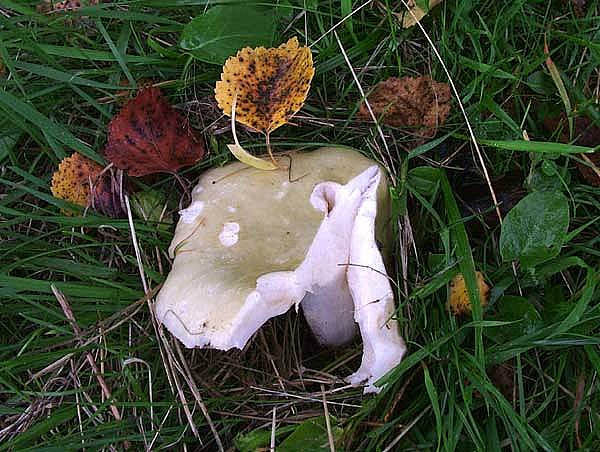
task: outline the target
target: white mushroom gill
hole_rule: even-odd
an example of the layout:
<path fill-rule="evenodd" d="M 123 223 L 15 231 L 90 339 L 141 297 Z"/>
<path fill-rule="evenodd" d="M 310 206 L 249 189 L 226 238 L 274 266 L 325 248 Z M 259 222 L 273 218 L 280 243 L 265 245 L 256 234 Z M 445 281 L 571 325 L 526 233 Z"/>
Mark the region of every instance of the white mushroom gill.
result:
<path fill-rule="evenodd" d="M 387 185 L 378 166 L 355 151 L 338 148 L 327 148 L 304 154 L 294 153 L 289 155 L 296 177 L 285 171 L 261 171 L 235 163 L 206 172 L 198 184 L 206 189 L 193 191 L 193 203 L 203 203 L 202 213 L 190 222 L 191 214 L 179 222 L 169 253 L 175 258 L 172 269 L 157 299 L 155 310 L 158 319 L 188 347 L 208 347 L 220 349 L 243 348 L 255 332 L 270 318 L 284 313 L 294 306 L 300 306 L 312 331 L 322 345 L 337 346 L 350 342 L 359 328 L 364 346 L 361 367 L 348 380 L 355 385 L 366 383 L 365 393 L 379 390 L 374 383 L 400 362 L 406 349 L 394 317 L 394 297 L 375 236 L 386 244 L 385 224 L 389 218 Z M 285 200 L 278 201 L 273 198 L 285 186 Z"/>
<path fill-rule="evenodd" d="M 378 166 L 372 166 L 351 180 L 345 185 L 325 182 L 316 186 L 310 198 L 312 205 L 324 213 L 324 218 L 303 262 L 297 270 L 298 278 L 307 293 L 301 303 L 303 312 L 314 334 L 321 343 L 333 346 L 343 345 L 351 340 L 357 331 L 354 321 L 354 306 L 346 277 L 349 260 L 351 237 L 356 216 L 365 195 L 371 187 L 376 191 L 380 179 Z"/>
<path fill-rule="evenodd" d="M 354 317 L 359 326 L 363 342 L 363 354 L 360 368 L 347 379 L 354 386 L 366 381 L 364 392 L 378 392 L 380 388 L 376 387 L 374 383 L 400 362 L 406 351 L 405 343 L 399 333 L 397 323 L 393 318 L 395 309 L 392 289 L 375 237 L 375 220 L 377 212 L 376 186 L 371 185 L 364 193 L 353 227 L 350 248 L 350 261 L 347 272 L 347 281 L 354 304 Z"/>

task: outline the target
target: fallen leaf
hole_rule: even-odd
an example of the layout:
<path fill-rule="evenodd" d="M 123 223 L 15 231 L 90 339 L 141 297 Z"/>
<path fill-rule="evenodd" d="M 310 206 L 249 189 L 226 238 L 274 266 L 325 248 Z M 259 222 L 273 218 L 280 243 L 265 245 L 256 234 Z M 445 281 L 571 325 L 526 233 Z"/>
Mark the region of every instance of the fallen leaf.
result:
<path fill-rule="evenodd" d="M 237 121 L 257 131 L 268 134 L 284 124 L 300 109 L 306 99 L 314 72 L 312 56 L 309 48 L 299 46 L 298 39 L 294 37 L 277 48 L 243 48 L 234 56 L 229 58 L 224 65 L 221 80 L 216 82 L 215 97 L 219 106 L 227 116 L 231 116 L 231 110 L 234 94 L 238 93 L 236 117 Z"/>
<path fill-rule="evenodd" d="M 462 214 L 466 217 L 473 215 L 479 217 L 488 228 L 492 228 L 498 225 L 499 219 L 494 208 L 494 202 L 489 191 L 487 184 L 483 182 L 472 182 L 466 179 L 464 173 L 466 171 L 462 170 L 457 172 L 454 183 L 455 194 L 459 200 Z M 522 175 L 518 172 L 513 172 L 493 179 L 492 181 L 496 196 L 502 216 L 506 215 L 525 195 L 526 191 L 522 186 Z M 471 222 L 467 226 L 471 231 L 480 229 L 481 222 Z"/>
<path fill-rule="evenodd" d="M 108 127 L 108 141 L 104 151 L 106 158 L 118 168 L 127 171 L 130 176 L 142 176 L 159 172 L 174 173 L 180 168 L 191 165 L 203 158 L 206 152 L 203 142 L 192 133 L 187 120 L 174 110 L 156 86 L 142 89 L 134 99 L 130 100 L 112 120 Z"/>
<path fill-rule="evenodd" d="M 333 444 L 341 442 L 341 438 L 344 432 L 342 428 L 337 425 L 337 419 L 331 415 L 329 418 L 329 423 L 332 427 L 328 427 L 328 423 L 325 416 L 311 418 L 304 421 L 296 427 L 294 431 L 278 445 L 277 450 L 281 452 L 295 452 L 299 451 L 308 452 L 326 451 L 335 450 L 329 441 L 332 441 Z"/>
<path fill-rule="evenodd" d="M 45 13 L 53 13 L 63 11 L 74 11 L 86 6 L 94 6 L 99 4 L 101 0 L 65 0 L 57 2 L 50 0 L 43 0 L 37 7 L 38 12 Z"/>
<path fill-rule="evenodd" d="M 312 55 L 309 48 L 300 46 L 296 37 L 276 48 L 244 48 L 225 62 L 221 76 L 221 80 L 216 82 L 215 97 L 219 106 L 225 114 L 231 117 L 235 115 L 237 121 L 258 132 L 265 134 L 267 138 L 267 148 L 273 160 L 269 142 L 269 134 L 287 122 L 302 106 L 306 99 L 314 72 Z M 233 114 L 234 99 L 237 99 L 237 108 Z"/>
<path fill-rule="evenodd" d="M 581 116 L 575 118 L 574 123 L 574 144 L 591 147 L 595 147 L 600 145 L 600 127 L 594 124 L 590 118 Z M 577 166 L 584 179 L 590 184 L 596 186 L 600 186 L 600 152 L 596 152 L 588 154 L 580 154 L 581 158 L 586 161 L 587 165 L 577 162 Z M 553 133 L 559 130 L 559 140 L 564 143 L 570 143 L 568 128 L 564 126 L 567 122 L 567 116 L 564 112 L 558 117 L 544 119 L 544 125 L 547 130 Z"/>
<path fill-rule="evenodd" d="M 467 291 L 465 280 L 463 274 L 457 274 L 450 283 L 450 292 L 447 307 L 448 310 L 457 316 L 468 314 L 472 313 L 472 306 Z M 488 303 L 490 287 L 487 285 L 481 272 L 477 271 L 476 274 L 480 297 L 480 303 L 482 307 L 486 307 Z"/>
<path fill-rule="evenodd" d="M 273 170 L 277 169 L 277 165 L 272 161 L 267 161 L 252 155 L 241 146 L 238 140 L 236 132 L 236 109 L 237 93 L 234 97 L 232 105 L 231 126 L 232 133 L 235 143 L 227 145 L 230 151 L 239 161 L 257 169 L 268 170 Z M 271 157 L 273 160 L 272 154 Z"/>
<path fill-rule="evenodd" d="M 102 166 L 78 153 L 72 155 L 62 160 L 57 171 L 52 176 L 51 193 L 56 197 L 84 207 L 91 207 L 102 214 L 113 217 L 122 217 L 125 211 L 120 200 L 120 194 L 122 185 L 117 182 L 112 170 L 104 170 Z M 62 210 L 67 215 L 73 215 L 72 211 Z"/>
<path fill-rule="evenodd" d="M 514 399 L 515 391 L 515 368 L 509 363 L 504 361 L 504 363 L 493 366 L 488 370 L 488 374 L 492 383 L 504 396 L 508 401 L 512 401 Z"/>
<path fill-rule="evenodd" d="M 78 153 L 75 153 L 69 157 L 64 158 L 61 162 L 57 171 L 53 174 L 51 188 L 52 194 L 57 198 L 65 200 L 83 207 L 87 206 L 90 200 L 91 186 L 96 181 L 103 168 L 98 164 Z"/>
<path fill-rule="evenodd" d="M 131 205 L 135 214 L 146 221 L 164 224 L 172 224 L 173 222 L 172 216 L 167 213 L 167 202 L 165 194 L 163 192 L 151 189 L 139 191 L 131 195 Z"/>
<path fill-rule="evenodd" d="M 368 95 L 367 99 L 376 119 L 381 121 L 385 124 L 395 127 L 409 127 L 414 129 L 414 133 L 424 138 L 429 138 L 434 136 L 439 128 L 445 121 L 450 111 L 451 91 L 447 84 L 435 81 L 428 76 L 389 78 L 378 83 L 374 90 Z M 360 105 L 358 117 L 365 120 L 373 120 L 365 102 Z"/>
<path fill-rule="evenodd" d="M 407 0 L 406 2 L 409 9 L 408 11 L 406 10 L 400 13 L 396 13 L 396 16 L 401 20 L 403 28 L 409 28 L 414 26 L 418 22 L 434 7 L 442 2 L 442 0 L 429 0 L 428 4 L 428 8 L 424 8 L 418 4 L 421 4 L 427 5 L 427 0 L 424 0 L 420 2 L 417 0 Z"/>
<path fill-rule="evenodd" d="M 573 11 L 576 17 L 580 18 L 584 17 L 586 12 L 587 2 L 586 0 L 571 0 L 571 6 L 572 4 Z"/>
<path fill-rule="evenodd" d="M 126 209 L 124 204 L 122 195 L 123 189 L 123 182 L 115 174 L 114 170 L 111 168 L 102 173 L 92 188 L 90 204 L 93 209 L 107 216 L 115 218 L 121 218 L 126 216 Z"/>

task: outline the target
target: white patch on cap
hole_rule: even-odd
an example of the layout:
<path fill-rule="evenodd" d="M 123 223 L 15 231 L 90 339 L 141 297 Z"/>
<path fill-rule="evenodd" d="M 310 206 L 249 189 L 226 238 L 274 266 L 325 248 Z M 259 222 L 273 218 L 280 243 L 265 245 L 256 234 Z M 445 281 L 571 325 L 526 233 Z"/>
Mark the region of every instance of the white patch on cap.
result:
<path fill-rule="evenodd" d="M 189 224 L 193 223 L 200 214 L 204 207 L 204 202 L 200 201 L 195 201 L 187 208 L 179 211 L 181 218 L 184 223 Z"/>
<path fill-rule="evenodd" d="M 284 191 L 280 191 L 276 193 L 275 198 L 278 200 L 284 199 L 282 198 L 284 197 L 286 193 Z"/>
<path fill-rule="evenodd" d="M 239 239 L 238 234 L 240 230 L 239 224 L 234 222 L 227 222 L 223 224 L 223 229 L 219 235 L 219 239 L 222 245 L 228 247 L 235 245 Z"/>
<path fill-rule="evenodd" d="M 232 206 L 228 206 L 227 208 L 228 212 L 233 213 L 237 211 L 236 207 Z"/>

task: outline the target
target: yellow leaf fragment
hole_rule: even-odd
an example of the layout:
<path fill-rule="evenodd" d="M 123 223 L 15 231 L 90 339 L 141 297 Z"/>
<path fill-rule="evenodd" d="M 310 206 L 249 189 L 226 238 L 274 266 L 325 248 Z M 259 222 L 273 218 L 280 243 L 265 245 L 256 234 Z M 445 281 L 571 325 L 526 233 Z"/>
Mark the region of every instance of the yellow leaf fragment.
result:
<path fill-rule="evenodd" d="M 85 207 L 89 204 L 91 195 L 91 187 L 97 180 L 103 169 L 100 165 L 78 153 L 75 153 L 69 157 L 64 158 L 61 162 L 57 171 L 53 174 L 51 188 L 52 194 L 57 198 Z"/>
<path fill-rule="evenodd" d="M 275 164 L 269 161 L 261 159 L 252 155 L 245 150 L 241 145 L 235 144 L 227 144 L 230 151 L 238 160 L 247 165 L 258 169 L 265 170 L 274 170 L 278 168 Z"/>
<path fill-rule="evenodd" d="M 468 294 L 464 277 L 462 274 L 457 274 L 450 283 L 450 290 L 449 299 L 447 305 L 447 309 L 457 316 L 472 313 L 472 306 Z M 490 288 L 485 281 L 482 273 L 477 270 L 476 275 L 480 298 L 480 303 L 482 307 L 487 306 L 489 297 Z"/>
<path fill-rule="evenodd" d="M 274 170 L 278 168 L 274 162 L 270 162 L 254 156 L 249 153 L 240 145 L 236 132 L 236 107 L 238 94 L 236 92 L 233 97 L 231 109 L 231 125 L 232 133 L 235 143 L 227 145 L 230 151 L 238 160 L 252 167 L 263 170 Z"/>
<path fill-rule="evenodd" d="M 409 11 L 404 11 L 400 13 L 395 14 L 401 19 L 403 28 L 409 28 L 414 26 L 418 22 L 434 7 L 442 2 L 442 0 L 429 0 L 429 7 L 427 11 L 424 10 L 418 5 L 416 0 L 407 0 L 406 2 L 409 8 Z"/>
<path fill-rule="evenodd" d="M 216 82 L 215 97 L 219 106 L 226 115 L 231 116 L 234 97 L 237 92 L 237 102 L 236 117 L 237 121 L 259 132 L 268 134 L 287 122 L 302 106 L 306 99 L 314 72 L 312 56 L 309 48 L 300 46 L 296 37 L 276 48 L 244 48 L 225 62 L 221 76 L 221 80 Z"/>

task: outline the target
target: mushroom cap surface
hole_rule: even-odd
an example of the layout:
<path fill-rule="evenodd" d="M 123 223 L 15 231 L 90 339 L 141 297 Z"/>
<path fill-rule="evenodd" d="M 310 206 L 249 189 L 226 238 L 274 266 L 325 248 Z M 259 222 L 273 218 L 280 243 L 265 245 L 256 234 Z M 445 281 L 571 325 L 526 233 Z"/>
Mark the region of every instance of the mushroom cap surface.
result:
<path fill-rule="evenodd" d="M 324 217 L 324 212 L 309 202 L 315 186 L 324 181 L 343 184 L 373 165 L 373 161 L 351 148 L 319 148 L 309 152 L 293 152 L 280 156 L 281 170 L 263 171 L 235 162 L 204 172 L 193 192 L 192 203 L 182 213 L 169 252 L 175 258 L 172 269 L 155 303 L 155 315 L 186 347 L 210 347 L 225 350 L 235 347 L 242 348 L 258 328 L 271 317 L 284 313 L 293 305 L 299 303 L 306 293 L 296 282 L 292 273 L 303 261 Z M 387 182 L 383 178 L 377 189 L 377 235 L 384 238 L 389 219 L 389 199 Z M 344 313 L 352 321 L 353 311 Z"/>

